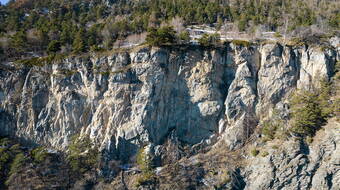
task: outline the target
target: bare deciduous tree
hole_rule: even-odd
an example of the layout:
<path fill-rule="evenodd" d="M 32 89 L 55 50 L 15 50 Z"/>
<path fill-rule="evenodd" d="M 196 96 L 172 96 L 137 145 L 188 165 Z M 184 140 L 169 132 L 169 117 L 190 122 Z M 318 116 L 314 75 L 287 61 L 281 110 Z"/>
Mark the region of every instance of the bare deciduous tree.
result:
<path fill-rule="evenodd" d="M 139 44 L 145 41 L 147 33 L 145 31 L 144 33 L 138 34 L 134 34 L 130 35 L 126 38 L 126 42 L 130 43 L 128 44 L 134 44 L 132 45 Z"/>
<path fill-rule="evenodd" d="M 111 46 L 112 40 L 112 35 L 109 28 L 106 25 L 101 32 L 101 35 L 103 39 L 103 44 L 105 48 L 109 48 Z"/>
<path fill-rule="evenodd" d="M 171 23 L 171 27 L 172 25 L 177 34 L 179 34 L 183 31 L 185 30 L 184 24 L 184 20 L 180 17 L 177 16 L 172 19 L 170 25 Z"/>
<path fill-rule="evenodd" d="M 120 48 L 124 45 L 124 41 L 120 39 L 119 39 L 115 41 L 113 45 L 114 48 Z"/>
<path fill-rule="evenodd" d="M 35 29 L 31 29 L 26 32 L 26 35 L 28 42 L 34 46 L 34 49 L 38 48 L 42 46 L 43 46 L 44 40 L 44 38 L 42 32 L 34 28 Z"/>
<path fill-rule="evenodd" d="M 9 38 L 5 37 L 1 37 L 0 40 L 0 47 L 5 50 L 8 48 L 9 44 Z"/>
<path fill-rule="evenodd" d="M 152 12 L 149 18 L 149 23 L 148 27 L 157 27 L 160 23 L 159 22 L 158 15 L 154 12 Z"/>

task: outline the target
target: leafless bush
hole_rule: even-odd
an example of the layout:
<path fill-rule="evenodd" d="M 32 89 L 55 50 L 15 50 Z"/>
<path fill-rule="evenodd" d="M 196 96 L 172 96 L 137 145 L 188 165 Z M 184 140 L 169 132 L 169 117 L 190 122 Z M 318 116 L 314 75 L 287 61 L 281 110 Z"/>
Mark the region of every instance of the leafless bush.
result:
<path fill-rule="evenodd" d="M 119 39 L 115 41 L 113 45 L 113 47 L 118 48 L 122 47 L 124 45 L 124 41 L 120 39 Z"/>
<path fill-rule="evenodd" d="M 41 35 L 40 33 L 37 29 L 33 28 L 35 29 L 31 29 L 26 32 L 26 36 L 28 41 L 32 43 L 37 42 L 39 42 L 41 39 Z"/>
<path fill-rule="evenodd" d="M 309 27 L 303 26 L 299 26 L 301 27 L 297 27 L 294 31 L 292 31 L 291 35 L 294 36 L 301 38 L 303 38 L 303 37 L 308 35 L 311 34 L 311 28 Z"/>
<path fill-rule="evenodd" d="M 178 34 L 179 34 L 183 31 L 185 30 L 184 23 L 183 25 L 184 21 L 181 17 L 176 16 L 176 17 L 173 18 L 170 23 L 171 25 L 177 33 Z"/>
<path fill-rule="evenodd" d="M 257 38 L 261 38 L 262 37 L 262 33 L 265 31 L 263 25 L 259 25 L 255 28 L 254 37 Z"/>
<path fill-rule="evenodd" d="M 58 32 L 54 31 L 50 31 L 48 34 L 50 40 L 58 40 L 59 38 Z"/>
<path fill-rule="evenodd" d="M 221 27 L 221 34 L 223 35 L 227 33 L 228 32 L 236 31 L 235 29 L 238 27 L 234 25 L 236 24 L 230 23 L 224 23 Z"/>
<path fill-rule="evenodd" d="M 157 13 L 156 12 L 152 12 L 149 18 L 149 22 L 148 26 L 149 28 L 152 27 L 156 27 L 160 24 Z"/>
<path fill-rule="evenodd" d="M 36 29 L 31 29 L 26 32 L 26 36 L 28 43 L 32 45 L 33 50 L 36 51 L 42 48 L 40 47 L 43 47 L 44 39 L 42 32 Z"/>
<path fill-rule="evenodd" d="M 6 49 L 8 49 L 10 39 L 9 41 L 9 38 L 5 37 L 1 37 L 0 40 L 0 47 L 5 50 Z"/>
<path fill-rule="evenodd" d="M 144 42 L 146 38 L 147 34 L 145 31 L 144 33 L 138 34 L 134 34 L 130 35 L 126 38 L 126 42 L 132 44 L 139 44 Z"/>
<path fill-rule="evenodd" d="M 71 45 L 67 44 L 66 45 L 61 47 L 61 53 L 67 53 L 71 51 L 72 49 Z"/>
<path fill-rule="evenodd" d="M 113 37 L 110 30 L 110 27 L 106 25 L 101 32 L 101 35 L 103 39 L 103 44 L 105 48 L 109 48 L 111 45 Z"/>

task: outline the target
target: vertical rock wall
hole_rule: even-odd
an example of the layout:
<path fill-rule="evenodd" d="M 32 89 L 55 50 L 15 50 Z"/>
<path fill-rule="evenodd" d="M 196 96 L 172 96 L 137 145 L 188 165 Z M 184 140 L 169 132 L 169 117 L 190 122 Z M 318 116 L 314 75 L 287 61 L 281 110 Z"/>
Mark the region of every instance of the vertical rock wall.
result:
<path fill-rule="evenodd" d="M 142 48 L 130 52 L 78 57 L 71 57 L 50 65 L 29 67 L 22 66 L 11 63 L 2 63 L 0 68 L 0 131 L 2 135 L 15 135 L 34 143 L 42 144 L 59 149 L 64 149 L 72 135 L 79 133 L 87 135 L 103 149 L 123 159 L 134 153 L 138 147 L 148 144 L 158 145 L 163 143 L 170 134 L 176 134 L 179 141 L 188 144 L 204 143 L 206 139 L 222 139 L 231 149 L 239 147 L 252 132 L 260 119 L 267 117 L 274 108 L 285 108 L 286 100 L 289 94 L 296 88 L 307 88 L 321 77 L 331 77 L 338 53 L 331 48 L 324 50 L 312 47 L 291 47 L 274 44 L 256 45 L 249 47 L 240 47 L 232 45 L 223 48 L 207 49 L 195 46 L 183 49 L 159 48 Z"/>

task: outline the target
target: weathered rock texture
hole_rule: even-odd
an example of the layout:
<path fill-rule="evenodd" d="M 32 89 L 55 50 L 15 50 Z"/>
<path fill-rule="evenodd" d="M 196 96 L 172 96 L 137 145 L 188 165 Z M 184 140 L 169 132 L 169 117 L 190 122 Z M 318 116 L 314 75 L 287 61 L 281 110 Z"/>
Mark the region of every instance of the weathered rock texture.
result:
<path fill-rule="evenodd" d="M 245 189 L 249 190 L 258 189 L 310 189 L 314 190 L 339 189 L 340 181 L 340 170 L 339 166 L 340 160 L 340 153 L 339 148 L 340 138 L 339 133 L 340 127 L 338 122 L 330 121 L 329 124 L 314 137 L 314 141 L 309 145 L 301 141 L 296 141 L 292 140 L 281 143 L 277 150 L 269 146 L 268 147 L 269 156 L 264 157 L 258 156 L 255 158 L 248 160 L 248 165 L 245 169 L 244 175 L 246 184 Z"/>
<path fill-rule="evenodd" d="M 321 50 L 315 47 L 290 47 L 277 44 L 256 45 L 249 47 L 240 47 L 231 45 L 224 48 L 210 49 L 191 47 L 182 49 L 160 48 L 140 48 L 131 52 L 113 53 L 109 55 L 101 55 L 77 57 L 70 57 L 50 65 L 29 67 L 8 63 L 1 64 L 0 77 L 0 134 L 15 135 L 31 142 L 45 145 L 59 149 L 64 149 L 72 135 L 79 133 L 86 134 L 105 151 L 122 159 L 129 158 L 141 145 L 160 145 L 173 133 L 179 141 L 186 144 L 209 143 L 218 140 L 226 142 L 227 146 L 232 149 L 239 147 L 252 132 L 260 119 L 268 116 L 274 108 L 285 108 L 285 99 L 296 88 L 307 88 L 321 77 L 331 77 L 336 61 L 337 51 L 332 49 Z"/>
<path fill-rule="evenodd" d="M 119 52 L 108 55 L 98 55 L 71 57 L 42 66 L 28 66 L 12 63 L 0 63 L 0 135 L 8 135 L 15 136 L 34 144 L 38 144 L 65 151 L 71 137 L 76 134 L 88 135 L 109 158 L 127 161 L 141 147 L 147 145 L 150 154 L 174 160 L 180 159 L 179 153 L 165 154 L 170 150 L 178 150 L 170 143 L 175 139 L 176 143 L 191 145 L 192 152 L 217 142 L 225 146 L 225 149 L 236 149 L 242 146 L 259 122 L 272 114 L 273 109 L 279 109 L 284 116 L 288 111 L 287 98 L 297 88 L 309 89 L 322 78 L 329 78 L 333 75 L 339 52 L 336 41 L 332 39 L 334 48 L 302 47 L 293 47 L 276 44 L 255 45 L 248 47 L 242 47 L 231 44 L 222 48 L 208 49 L 196 46 L 181 48 L 140 48 L 127 52 Z M 329 127 L 309 146 L 299 141 L 289 141 L 282 144 L 280 151 L 271 149 L 270 156 L 258 157 L 249 160 L 250 164 L 244 167 L 237 175 L 241 180 L 238 187 L 248 189 L 336 189 L 340 185 L 339 172 L 339 128 L 336 123 Z M 207 178 L 204 188 L 214 189 L 214 185 L 206 186 L 213 178 Z"/>

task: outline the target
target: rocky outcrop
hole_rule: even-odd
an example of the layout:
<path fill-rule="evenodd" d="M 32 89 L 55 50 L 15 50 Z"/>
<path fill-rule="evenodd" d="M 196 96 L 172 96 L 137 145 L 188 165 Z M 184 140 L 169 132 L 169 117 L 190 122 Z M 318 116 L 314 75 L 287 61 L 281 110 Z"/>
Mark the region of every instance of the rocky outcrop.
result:
<path fill-rule="evenodd" d="M 224 95 L 227 91 L 227 81 L 224 74 L 227 67 L 222 50 L 210 51 L 197 50 L 193 49 L 186 52 L 171 52 L 166 49 L 140 49 L 139 51 L 130 53 L 120 53 L 109 56 L 78 58 L 68 58 L 57 64 L 18 70 L 23 73 L 20 77 L 16 70 L 13 75 L 7 71 L 3 71 L 1 92 L 5 95 L 2 100 L 2 111 L 12 116 L 2 115 L 2 128 L 5 134 L 11 133 L 35 143 L 43 144 L 60 149 L 66 147 L 71 136 L 77 133 L 87 134 L 103 149 L 113 153 L 129 155 L 129 150 L 134 153 L 140 145 L 152 143 L 159 144 L 174 130 L 180 141 L 192 144 L 198 143 L 216 133 L 218 120 L 223 110 Z M 19 95 L 15 102 L 11 101 L 15 92 Z M 7 88 L 11 85 L 17 85 L 19 89 Z M 14 110 L 6 109 L 11 105 L 17 106 Z"/>
<path fill-rule="evenodd" d="M 227 97 L 225 103 L 226 110 L 225 113 L 226 117 L 225 122 L 221 122 L 225 127 L 225 131 L 222 132 L 224 141 L 228 144 L 230 148 L 234 148 L 242 143 L 250 135 L 252 130 L 256 125 L 257 120 L 255 111 L 255 107 L 257 100 L 257 89 L 256 85 L 259 60 L 259 55 L 256 49 L 239 49 L 237 48 L 233 51 L 235 52 L 234 57 L 235 57 L 234 62 L 236 69 L 235 77 L 230 86 Z"/>
<path fill-rule="evenodd" d="M 267 150 L 262 151 L 269 151 L 269 155 L 263 157 L 259 156 L 247 160 L 248 164 L 244 171 L 245 181 L 246 184 L 245 189 L 249 190 L 256 189 L 310 189 L 314 190 L 321 189 L 338 189 L 340 182 L 340 171 L 338 165 L 340 163 L 339 152 L 339 148 L 340 138 L 338 134 L 340 129 L 339 123 L 333 120 L 332 119 L 314 138 L 313 143 L 309 144 L 309 145 L 302 141 L 296 140 L 291 140 L 280 144 L 280 147 L 273 149 L 273 144 L 267 145 Z"/>
<path fill-rule="evenodd" d="M 323 51 L 319 48 L 313 48 L 305 50 L 301 54 L 301 63 L 300 67 L 299 80 L 297 86 L 299 88 L 310 88 L 312 84 L 323 78 L 327 78 L 333 74 L 335 64 L 331 64 L 336 61 L 336 54 L 335 50 L 327 49 Z"/>
<path fill-rule="evenodd" d="M 231 150 L 240 147 L 252 132 L 260 120 L 268 116 L 274 108 L 286 109 L 285 100 L 294 89 L 307 87 L 316 82 L 318 76 L 331 77 L 338 53 L 332 49 L 321 50 L 314 47 L 290 47 L 277 44 L 254 45 L 249 47 L 240 47 L 232 44 L 222 48 L 210 49 L 194 46 L 182 49 L 168 48 L 141 48 L 127 52 L 121 52 L 99 55 L 69 57 L 51 64 L 31 67 L 12 63 L 2 63 L 0 73 L 0 131 L 2 135 L 14 135 L 31 142 L 45 145 L 62 150 L 68 145 L 70 137 L 78 133 L 89 136 L 104 151 L 123 160 L 134 154 L 139 147 L 146 145 L 162 145 L 170 135 L 175 135 L 179 142 L 186 144 L 212 144 L 217 141 L 226 143 Z"/>
<path fill-rule="evenodd" d="M 273 44 L 269 44 L 261 48 L 261 62 L 260 69 L 258 72 L 258 81 L 257 85 L 258 93 L 258 97 L 260 104 L 257 105 L 256 113 L 261 117 L 263 117 L 267 114 L 267 110 L 273 109 L 275 105 L 284 99 L 296 86 L 299 76 L 299 55 L 298 51 L 294 50 L 290 47 L 284 47 L 280 45 Z"/>

